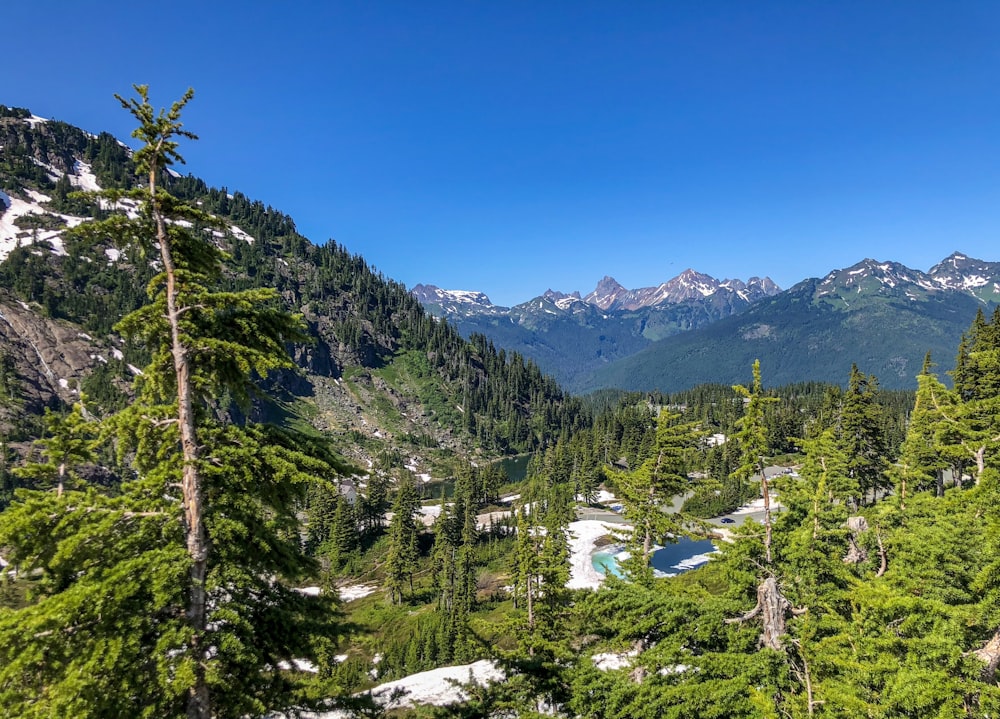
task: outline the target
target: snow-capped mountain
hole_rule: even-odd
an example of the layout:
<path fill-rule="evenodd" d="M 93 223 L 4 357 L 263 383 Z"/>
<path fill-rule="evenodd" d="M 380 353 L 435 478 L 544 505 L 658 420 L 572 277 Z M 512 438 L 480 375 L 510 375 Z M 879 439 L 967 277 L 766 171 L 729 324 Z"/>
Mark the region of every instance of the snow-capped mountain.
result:
<path fill-rule="evenodd" d="M 552 374 L 566 386 L 572 388 L 577 378 L 603 365 L 634 353 L 652 342 L 677 333 L 705 325 L 743 310 L 759 299 L 773 295 L 781 290 L 769 279 L 721 280 L 687 269 L 676 277 L 655 287 L 628 290 L 611 277 L 604 277 L 593 291 L 584 296 L 577 292 L 566 293 L 548 289 L 541 295 L 510 308 L 493 305 L 484 294 L 478 292 L 442 290 L 432 285 L 417 285 L 411 291 L 430 313 L 451 320 L 463 334 L 481 333 L 505 349 L 512 349 L 536 361 L 543 370 Z"/>
<path fill-rule="evenodd" d="M 478 291 L 454 290 L 445 290 L 430 284 L 418 284 L 409 291 L 423 306 L 431 308 L 439 308 L 440 313 L 453 313 L 457 311 L 479 311 L 488 312 L 496 308 L 492 303 L 487 295 Z"/>
<path fill-rule="evenodd" d="M 746 302 L 752 302 L 763 297 L 775 294 L 781 290 L 770 279 L 753 277 L 747 283 L 737 279 L 720 280 L 688 268 L 679 275 L 657 286 L 628 290 L 611 277 L 605 276 L 593 291 L 584 297 L 584 301 L 606 310 L 634 310 L 666 303 L 676 303 L 710 297 L 720 292 L 733 293 Z"/>
<path fill-rule="evenodd" d="M 679 334 L 596 371 L 579 389 L 615 386 L 631 389 L 679 389 L 704 382 L 744 383 L 754 360 L 759 358 L 769 385 L 813 380 L 844 383 L 852 363 L 877 376 L 884 388 L 912 388 L 927 352 L 947 372 L 962 333 L 968 330 L 978 308 L 989 310 L 1000 305 L 1000 263 L 974 259 L 957 251 L 924 273 L 897 262 L 868 259 L 818 278 L 804 280 L 788 290 L 750 305 L 745 311 L 693 331 Z"/>
<path fill-rule="evenodd" d="M 991 302 L 1000 302 L 1000 262 L 991 262 L 970 258 L 960 252 L 955 252 L 930 269 L 928 276 L 941 288 L 967 292 L 981 300 Z"/>
<path fill-rule="evenodd" d="M 551 301 L 557 308 L 565 310 L 581 302 L 604 311 L 633 311 L 665 304 L 676 304 L 688 301 L 700 301 L 718 295 L 730 298 L 738 304 L 746 304 L 780 292 L 780 288 L 769 278 L 751 277 L 747 282 L 737 279 L 720 280 L 688 268 L 679 275 L 657 286 L 628 290 L 610 276 L 605 276 L 590 293 L 582 297 L 578 291 L 566 293 L 549 289 L 539 296 L 516 307 L 527 308 L 538 303 L 539 299 Z M 461 312 L 466 314 L 482 312 L 493 315 L 509 309 L 493 305 L 484 293 L 475 291 L 441 289 L 433 285 L 417 284 L 410 292 L 426 307 L 437 314 Z"/>
<path fill-rule="evenodd" d="M 895 262 L 882 262 L 868 258 L 850 267 L 830 272 L 819 283 L 815 292 L 816 299 L 828 302 L 843 302 L 849 305 L 854 297 L 901 296 L 913 301 L 925 300 L 928 293 L 954 292 L 969 295 L 985 303 L 1000 303 L 1000 263 L 977 260 L 955 251 L 925 273 Z"/>

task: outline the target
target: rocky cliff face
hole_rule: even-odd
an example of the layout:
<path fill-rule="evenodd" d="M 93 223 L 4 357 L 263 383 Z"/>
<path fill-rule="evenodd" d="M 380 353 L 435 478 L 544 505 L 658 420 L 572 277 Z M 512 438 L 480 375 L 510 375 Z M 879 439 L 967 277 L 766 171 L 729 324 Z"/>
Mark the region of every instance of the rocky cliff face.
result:
<path fill-rule="evenodd" d="M 24 414 L 39 415 L 48 407 L 53 409 L 63 403 L 70 403 L 78 398 L 82 382 L 94 369 L 96 365 L 121 356 L 120 350 L 108 343 L 95 340 L 71 323 L 46 318 L 40 310 L 15 299 L 5 291 L 0 291 L 0 360 L 4 367 L 3 386 L 0 390 L 0 432 L 16 434 L 16 426 Z"/>

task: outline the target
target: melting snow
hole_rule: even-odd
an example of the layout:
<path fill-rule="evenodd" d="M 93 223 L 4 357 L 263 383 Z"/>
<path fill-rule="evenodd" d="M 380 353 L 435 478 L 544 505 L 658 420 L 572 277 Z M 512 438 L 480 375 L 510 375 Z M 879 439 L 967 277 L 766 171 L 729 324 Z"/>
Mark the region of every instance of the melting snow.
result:
<path fill-rule="evenodd" d="M 310 661 L 303 659 L 293 659 L 291 662 L 283 661 L 278 662 L 278 668 L 285 671 L 294 669 L 301 672 L 314 673 L 318 673 L 318 667 Z"/>
<path fill-rule="evenodd" d="M 358 584 L 356 585 L 347 585 L 339 587 L 337 589 L 341 601 L 348 602 L 360 599 L 374 593 L 377 589 L 377 585 L 373 584 Z"/>
<path fill-rule="evenodd" d="M 568 527 L 570 554 L 571 576 L 565 587 L 573 589 L 581 588 L 596 589 L 605 577 L 593 567 L 592 557 L 597 539 L 602 536 L 611 534 L 614 530 L 626 530 L 630 528 L 626 525 L 614 525 L 596 520 L 581 520 L 570 523 Z"/>
<path fill-rule="evenodd" d="M 466 665 L 443 667 L 413 675 L 375 687 L 370 692 L 376 700 L 388 706 L 393 692 L 399 688 L 407 693 L 392 706 L 401 708 L 422 704 L 442 706 L 466 700 L 468 697 L 456 683 L 466 683 L 472 678 L 481 683 L 489 683 L 501 680 L 504 676 L 502 671 L 488 660 L 482 660 Z M 318 715 L 317 719 L 333 719 L 342 715 L 335 713 Z"/>
<path fill-rule="evenodd" d="M 632 650 L 622 653 L 602 653 L 593 655 L 591 659 L 595 667 L 602 671 L 615 670 L 630 667 L 632 658 L 638 655 L 638 650 Z"/>
<path fill-rule="evenodd" d="M 85 191 L 99 191 L 101 188 L 97 181 L 90 165 L 81 161 L 74 162 L 74 175 L 70 176 L 70 180 L 73 185 Z"/>
<path fill-rule="evenodd" d="M 231 225 L 229 229 L 233 236 L 238 239 L 246 242 L 249 244 L 253 244 L 256 239 L 235 225 Z"/>
<path fill-rule="evenodd" d="M 0 261 L 6 258 L 13 249 L 22 244 L 27 245 L 48 241 L 56 254 L 65 254 L 61 237 L 62 230 L 23 230 L 15 223 L 19 218 L 31 214 L 55 214 L 45 210 L 36 202 L 27 202 L 17 197 L 13 197 L 0 191 L 0 202 L 7 207 L 0 217 Z M 71 227 L 81 223 L 83 218 L 62 215 L 56 215 Z"/>

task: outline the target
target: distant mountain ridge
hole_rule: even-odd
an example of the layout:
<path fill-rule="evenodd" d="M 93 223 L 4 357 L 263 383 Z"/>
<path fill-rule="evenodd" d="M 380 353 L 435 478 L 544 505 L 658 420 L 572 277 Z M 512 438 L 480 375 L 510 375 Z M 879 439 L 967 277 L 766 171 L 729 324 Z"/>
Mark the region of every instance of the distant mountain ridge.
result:
<path fill-rule="evenodd" d="M 500 347 L 527 355 L 575 392 L 612 386 L 635 390 L 678 390 L 704 382 L 745 382 L 746 369 L 758 356 L 770 371 L 769 382 L 780 383 L 813 380 L 843 382 L 852 361 L 880 377 L 886 387 L 910 387 L 928 349 L 946 369 L 962 332 L 967 328 L 977 308 L 1000 304 L 1000 263 L 977 259 L 956 251 L 924 272 L 893 261 L 865 260 L 781 291 L 768 277 L 721 281 L 690 269 L 657 286 L 629 290 L 607 275 L 587 295 L 551 291 L 512 308 L 495 306 L 483 293 L 451 292 L 423 285 L 413 291 L 428 310 L 453 322 L 463 334 L 482 333 Z"/>
<path fill-rule="evenodd" d="M 808 279 L 779 294 L 752 305 L 743 313 L 652 344 L 629 357 L 595 371 L 578 389 L 594 389 L 612 386 L 635 390 L 677 390 L 704 382 L 745 383 L 753 359 L 760 359 L 769 385 L 811 380 L 844 383 L 854 361 L 863 371 L 875 374 L 886 388 L 912 388 L 924 357 L 928 350 L 943 372 L 951 369 L 961 334 L 968 329 L 979 307 L 987 310 L 1000 304 L 1000 262 L 987 262 L 956 251 L 924 273 L 901 264 L 868 259 L 818 278 Z"/>
<path fill-rule="evenodd" d="M 720 292 L 733 294 L 748 303 L 782 291 L 770 278 L 751 277 L 747 282 L 737 279 L 726 279 L 721 281 L 692 269 L 688 269 L 672 279 L 657 286 L 628 290 L 612 277 L 606 275 L 589 294 L 582 296 L 578 290 L 568 293 L 548 289 L 541 295 L 517 307 L 527 305 L 539 298 L 553 302 L 560 309 L 566 310 L 577 301 L 608 311 L 626 310 L 632 311 L 664 304 L 673 304 L 710 297 Z M 502 313 L 510 308 L 494 305 L 486 294 L 480 291 L 443 289 L 431 284 L 417 284 L 410 291 L 427 308 L 439 307 L 441 312 L 481 312 L 489 314 Z"/>
<path fill-rule="evenodd" d="M 610 276 L 605 276 L 598 284 L 594 291 L 583 297 L 583 301 L 606 310 L 634 310 L 666 303 L 676 304 L 685 301 L 709 297 L 721 291 L 734 293 L 749 303 L 766 296 L 774 295 L 781 290 L 770 278 L 751 277 L 747 282 L 737 279 L 718 280 L 710 276 L 688 268 L 676 277 L 655 287 L 627 290 Z"/>
<path fill-rule="evenodd" d="M 656 340 L 705 325 L 744 310 L 753 303 L 777 293 L 781 289 L 768 278 L 732 279 L 720 280 L 690 269 L 657 286 L 628 290 L 611 277 L 604 277 L 591 292 L 583 296 L 577 291 L 566 293 L 549 289 L 531 300 L 508 308 L 493 304 L 484 293 L 465 290 L 444 290 L 433 285 L 419 284 L 410 291 L 430 313 L 449 320 L 465 335 L 482 334 L 499 346 L 530 358 L 569 389 L 578 389 L 582 381 L 598 368 L 637 352 Z"/>

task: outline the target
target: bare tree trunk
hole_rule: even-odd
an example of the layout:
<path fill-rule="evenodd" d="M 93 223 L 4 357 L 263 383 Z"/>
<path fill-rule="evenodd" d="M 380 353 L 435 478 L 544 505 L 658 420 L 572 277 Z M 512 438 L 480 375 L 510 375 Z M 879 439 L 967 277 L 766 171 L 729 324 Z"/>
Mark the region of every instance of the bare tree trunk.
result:
<path fill-rule="evenodd" d="M 526 580 L 526 600 L 528 620 L 528 626 L 530 630 L 533 630 L 535 624 L 533 607 L 532 584 L 532 575 L 529 573 Z"/>
<path fill-rule="evenodd" d="M 726 623 L 735 623 L 747 621 L 760 615 L 762 624 L 762 632 L 760 638 L 760 644 L 764 647 L 779 651 L 783 650 L 781 638 L 786 632 L 786 615 L 791 614 L 797 616 L 805 613 L 806 608 L 793 608 L 789 602 L 780 591 L 775 577 L 769 576 L 757 587 L 757 603 L 754 608 L 742 616 L 734 619 L 725 619 Z"/>
<path fill-rule="evenodd" d="M 815 700 L 811 678 L 811 674 L 808 663 L 804 654 L 801 644 L 797 639 L 793 641 L 798 650 L 798 653 L 802 663 L 802 669 L 793 661 L 790 661 L 790 666 L 796 676 L 806 689 L 807 697 L 807 715 L 810 717 L 814 716 L 816 706 L 825 702 Z"/>
<path fill-rule="evenodd" d="M 176 268 L 164 217 L 157 196 L 156 163 L 150 167 L 149 180 L 150 198 L 156 225 L 156 234 L 166 278 L 166 294 L 167 316 L 171 334 L 171 349 L 175 371 L 178 412 L 177 417 L 183 460 L 181 487 L 187 550 L 191 561 L 189 594 L 186 615 L 193 634 L 192 645 L 195 673 L 194 685 L 189 691 L 187 713 L 188 719 L 209 719 L 211 715 L 209 692 L 205 672 L 206 647 L 204 642 L 207 623 L 205 589 L 209 549 L 203 520 L 204 512 L 201 479 L 198 466 L 199 448 L 196 436 L 193 389 L 189 351 L 181 337 L 180 318 L 183 308 L 179 307 Z"/>
<path fill-rule="evenodd" d="M 761 458 L 759 464 L 761 476 L 761 488 L 764 502 L 765 548 L 765 558 L 768 565 L 772 564 L 772 526 L 770 505 L 769 486 L 764 465 L 763 458 Z"/>
<path fill-rule="evenodd" d="M 988 682 L 992 682 L 997 669 L 1000 664 L 1000 630 L 998 630 L 988 642 L 981 648 L 971 653 L 986 665 L 983 670 L 982 675 L 984 680 Z"/>
<path fill-rule="evenodd" d="M 880 567 L 876 575 L 878 577 L 883 576 L 887 570 L 887 554 L 883 542 L 880 529 L 876 529 L 876 537 L 879 549 Z"/>

